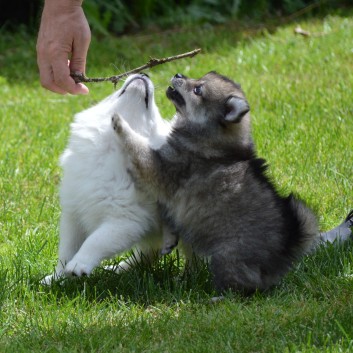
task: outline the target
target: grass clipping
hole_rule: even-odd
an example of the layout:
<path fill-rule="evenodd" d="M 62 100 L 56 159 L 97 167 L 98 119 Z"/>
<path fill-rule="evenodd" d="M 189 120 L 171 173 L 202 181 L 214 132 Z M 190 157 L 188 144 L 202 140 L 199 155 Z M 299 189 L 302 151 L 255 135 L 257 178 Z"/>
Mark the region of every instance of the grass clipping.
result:
<path fill-rule="evenodd" d="M 188 57 L 192 57 L 196 55 L 201 52 L 200 48 L 192 51 L 177 55 L 160 59 L 151 57 L 149 61 L 144 65 L 118 75 L 116 75 L 109 77 L 104 77 L 92 78 L 86 77 L 83 73 L 75 72 L 71 73 L 71 78 L 72 76 L 76 83 L 99 82 L 103 82 L 108 81 L 112 82 L 115 86 L 119 81 L 120 79 L 128 76 L 132 74 L 137 73 L 149 68 L 169 62 L 177 60 Z"/>

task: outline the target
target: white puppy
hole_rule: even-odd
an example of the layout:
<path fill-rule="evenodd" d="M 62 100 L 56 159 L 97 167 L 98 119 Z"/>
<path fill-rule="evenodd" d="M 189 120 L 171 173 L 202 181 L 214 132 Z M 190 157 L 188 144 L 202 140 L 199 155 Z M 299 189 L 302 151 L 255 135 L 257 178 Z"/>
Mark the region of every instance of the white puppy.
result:
<path fill-rule="evenodd" d="M 156 200 L 141 192 L 137 189 L 127 169 L 129 161 L 123 150 L 119 140 L 111 127 L 111 117 L 117 113 L 138 133 L 149 141 L 151 147 L 157 148 L 164 142 L 169 130 L 169 124 L 162 119 L 154 100 L 154 87 L 147 75 L 137 74 L 129 77 L 121 89 L 110 96 L 97 105 L 76 115 L 71 127 L 71 134 L 68 145 L 61 158 L 61 165 L 63 169 L 63 175 L 60 192 L 61 208 L 59 258 L 55 273 L 44 278 L 43 283 L 50 284 L 53 279 L 65 276 L 73 276 L 89 275 L 96 266 L 104 259 L 110 258 L 136 246 L 135 258 L 139 259 L 141 252 L 147 257 L 157 253 L 161 246 L 162 237 L 159 227 L 159 219 L 157 211 Z M 131 265 L 128 261 L 118 265 L 125 268 Z"/>

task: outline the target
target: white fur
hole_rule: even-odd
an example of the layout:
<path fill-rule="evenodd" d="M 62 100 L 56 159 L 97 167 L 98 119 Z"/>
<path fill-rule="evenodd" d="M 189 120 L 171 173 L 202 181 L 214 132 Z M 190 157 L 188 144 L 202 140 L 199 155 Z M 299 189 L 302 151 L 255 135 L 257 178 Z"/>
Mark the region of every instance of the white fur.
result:
<path fill-rule="evenodd" d="M 84 274 L 89 275 L 96 266 L 104 259 L 110 258 L 136 246 L 147 256 L 160 248 L 162 240 L 156 206 L 156 200 L 137 190 L 127 170 L 129 161 L 124 154 L 118 138 L 111 126 L 111 117 L 117 113 L 139 134 L 149 140 L 150 145 L 157 148 L 162 144 L 169 130 L 169 125 L 161 117 L 153 98 L 154 88 L 150 80 L 144 75 L 131 75 L 122 88 L 95 106 L 76 115 L 71 127 L 71 134 L 68 145 L 61 158 L 61 165 L 63 169 L 63 176 L 60 191 L 61 208 L 59 258 L 55 273 L 46 277 L 43 282 L 49 284 L 54 278 L 73 275 L 80 276 Z M 148 94 L 148 109 L 145 100 L 147 88 Z M 124 262 L 121 267 L 126 268 L 130 263 Z"/>

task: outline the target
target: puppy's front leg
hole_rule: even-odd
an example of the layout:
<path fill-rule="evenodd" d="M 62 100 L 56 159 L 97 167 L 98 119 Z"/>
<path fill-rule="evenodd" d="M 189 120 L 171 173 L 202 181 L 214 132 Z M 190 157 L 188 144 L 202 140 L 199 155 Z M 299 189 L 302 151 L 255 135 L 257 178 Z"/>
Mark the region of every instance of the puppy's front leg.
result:
<path fill-rule="evenodd" d="M 114 130 L 120 138 L 124 145 L 126 151 L 130 157 L 134 168 L 133 172 L 137 178 L 142 179 L 143 182 L 158 187 L 157 179 L 155 174 L 155 170 L 153 167 L 153 151 L 148 144 L 148 140 L 131 129 L 127 122 L 122 119 L 117 113 L 112 118 L 112 125 Z"/>
<path fill-rule="evenodd" d="M 170 254 L 177 245 L 178 245 L 179 239 L 178 235 L 175 235 L 177 234 L 171 232 L 170 228 L 166 225 L 164 223 L 163 228 L 163 240 L 161 252 L 160 251 L 161 255 L 163 255 Z"/>

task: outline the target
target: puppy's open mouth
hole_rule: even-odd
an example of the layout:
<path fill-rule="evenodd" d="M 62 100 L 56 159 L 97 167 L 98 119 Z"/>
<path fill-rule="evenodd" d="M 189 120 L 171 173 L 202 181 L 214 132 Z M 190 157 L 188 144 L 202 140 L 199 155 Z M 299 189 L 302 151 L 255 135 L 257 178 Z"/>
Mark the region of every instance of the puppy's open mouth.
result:
<path fill-rule="evenodd" d="M 126 91 L 130 85 L 138 80 L 142 81 L 144 86 L 145 95 L 144 99 L 145 101 L 146 109 L 148 109 L 149 101 L 149 94 L 150 96 L 148 81 L 149 80 L 147 76 L 145 75 L 139 75 L 128 82 L 120 94 L 119 97 L 123 95 Z"/>
<path fill-rule="evenodd" d="M 167 97 L 177 106 L 183 106 L 186 104 L 184 99 L 182 96 L 174 87 L 170 86 L 169 86 L 166 92 Z"/>

